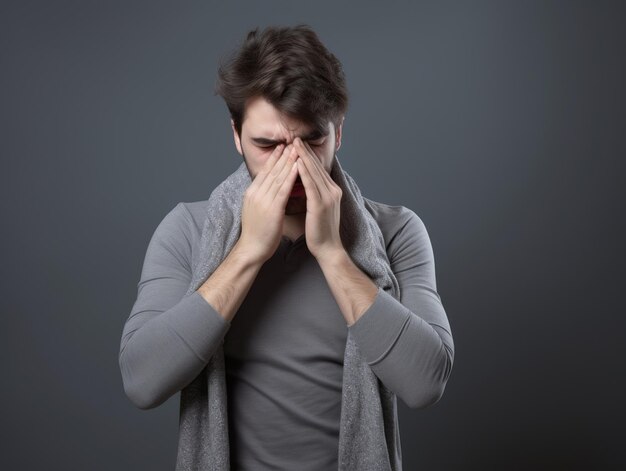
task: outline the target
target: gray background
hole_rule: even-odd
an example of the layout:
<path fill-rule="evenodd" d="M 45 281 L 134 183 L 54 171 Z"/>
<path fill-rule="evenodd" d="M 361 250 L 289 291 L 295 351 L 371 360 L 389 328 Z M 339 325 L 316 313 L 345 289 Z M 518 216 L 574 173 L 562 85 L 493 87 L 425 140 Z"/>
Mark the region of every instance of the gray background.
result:
<path fill-rule="evenodd" d="M 624 9 L 618 2 L 425 2 L 372 4 L 335 2 L 247 2 L 229 6 L 214 2 L 168 2 L 20 1 L 0 6 L 2 204 L 2 340 L 3 353 L 1 469 L 169 470 L 175 468 L 179 395 L 150 411 L 137 410 L 124 395 L 117 360 L 122 329 L 133 303 L 148 239 L 164 215 L 180 201 L 202 200 L 242 161 L 233 144 L 226 107 L 212 92 L 219 57 L 234 48 L 255 25 L 309 23 L 344 65 L 351 97 L 339 159 L 370 199 L 410 207 L 425 221 L 435 252 L 438 288 L 452 326 L 457 351 L 454 368 L 442 400 L 428 409 L 412 410 L 399 403 L 405 470 L 564 469 L 611 469 L 625 464 L 623 449 L 624 303 L 624 194 L 622 190 L 625 124 Z"/>

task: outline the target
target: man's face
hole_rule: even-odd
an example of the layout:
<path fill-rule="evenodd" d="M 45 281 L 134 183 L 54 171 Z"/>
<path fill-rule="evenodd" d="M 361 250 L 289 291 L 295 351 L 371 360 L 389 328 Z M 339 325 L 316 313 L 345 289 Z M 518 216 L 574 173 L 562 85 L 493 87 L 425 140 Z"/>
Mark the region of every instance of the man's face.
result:
<path fill-rule="evenodd" d="M 329 131 L 327 135 L 315 135 L 311 134 L 312 129 L 297 121 L 280 114 L 276 108 L 262 97 L 255 97 L 248 102 L 246 109 L 245 118 L 242 124 L 241 138 L 237 133 L 231 120 L 235 142 L 238 152 L 243 156 L 252 180 L 256 177 L 277 145 L 281 143 L 286 145 L 292 144 L 295 137 L 301 137 L 304 142 L 308 143 L 311 149 L 328 173 L 330 172 L 335 152 L 340 148 L 342 124 L 336 129 L 332 122 L 329 122 Z M 290 196 L 286 206 L 285 214 L 294 214 L 306 212 L 306 196 Z M 298 175 L 297 180 L 301 179 Z"/>

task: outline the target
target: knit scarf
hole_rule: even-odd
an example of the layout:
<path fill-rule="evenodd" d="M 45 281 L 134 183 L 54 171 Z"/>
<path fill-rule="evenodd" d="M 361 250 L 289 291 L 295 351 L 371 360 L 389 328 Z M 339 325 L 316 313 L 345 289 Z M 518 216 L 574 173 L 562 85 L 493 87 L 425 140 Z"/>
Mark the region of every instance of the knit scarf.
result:
<path fill-rule="evenodd" d="M 396 395 L 378 379 L 364 359 L 348 329 L 343 366 L 342 395 L 338 452 L 338 471 L 401 471 L 401 453 L 397 414 Z M 230 469 L 226 383 L 223 341 L 202 372 L 180 392 L 179 438 L 176 471 L 225 471 Z M 340 232 L 342 243 L 354 263 L 379 286 L 399 300 L 400 290 L 397 280 L 390 267 L 381 230 L 371 213 L 372 209 L 355 182 L 342 168 L 335 153 L 330 176 L 342 190 Z M 197 259 L 192 261 L 192 279 L 185 297 L 196 291 L 224 260 L 240 237 L 241 227 L 241 214 L 244 192 L 252 181 L 246 165 L 243 161 L 238 169 L 217 186 L 210 195 Z"/>

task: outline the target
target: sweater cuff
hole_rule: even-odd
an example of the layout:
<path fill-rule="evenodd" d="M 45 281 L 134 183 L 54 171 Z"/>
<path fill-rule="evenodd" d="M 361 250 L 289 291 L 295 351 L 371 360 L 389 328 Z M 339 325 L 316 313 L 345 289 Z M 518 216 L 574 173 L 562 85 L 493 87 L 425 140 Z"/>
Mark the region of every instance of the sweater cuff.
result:
<path fill-rule="evenodd" d="M 354 324 L 348 327 L 367 363 L 371 366 L 383 360 L 393 348 L 403 329 L 410 319 L 411 312 L 390 294 L 385 291 L 382 287 L 378 287 L 378 293 L 373 303 Z"/>
<path fill-rule="evenodd" d="M 219 314 L 197 291 L 195 291 L 182 299 L 176 307 L 176 332 L 197 355 L 205 361 L 208 361 L 219 344 L 223 339 L 230 327 L 230 322 Z"/>

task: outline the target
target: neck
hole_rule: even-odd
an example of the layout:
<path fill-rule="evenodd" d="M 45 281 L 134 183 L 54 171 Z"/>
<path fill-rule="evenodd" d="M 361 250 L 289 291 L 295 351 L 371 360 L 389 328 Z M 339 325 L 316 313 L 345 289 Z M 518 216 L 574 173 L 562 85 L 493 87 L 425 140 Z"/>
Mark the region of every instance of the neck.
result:
<path fill-rule="evenodd" d="M 283 235 L 287 236 L 293 240 L 297 238 L 305 232 L 305 219 L 306 213 L 297 213 L 299 214 L 284 215 L 283 231 Z"/>

